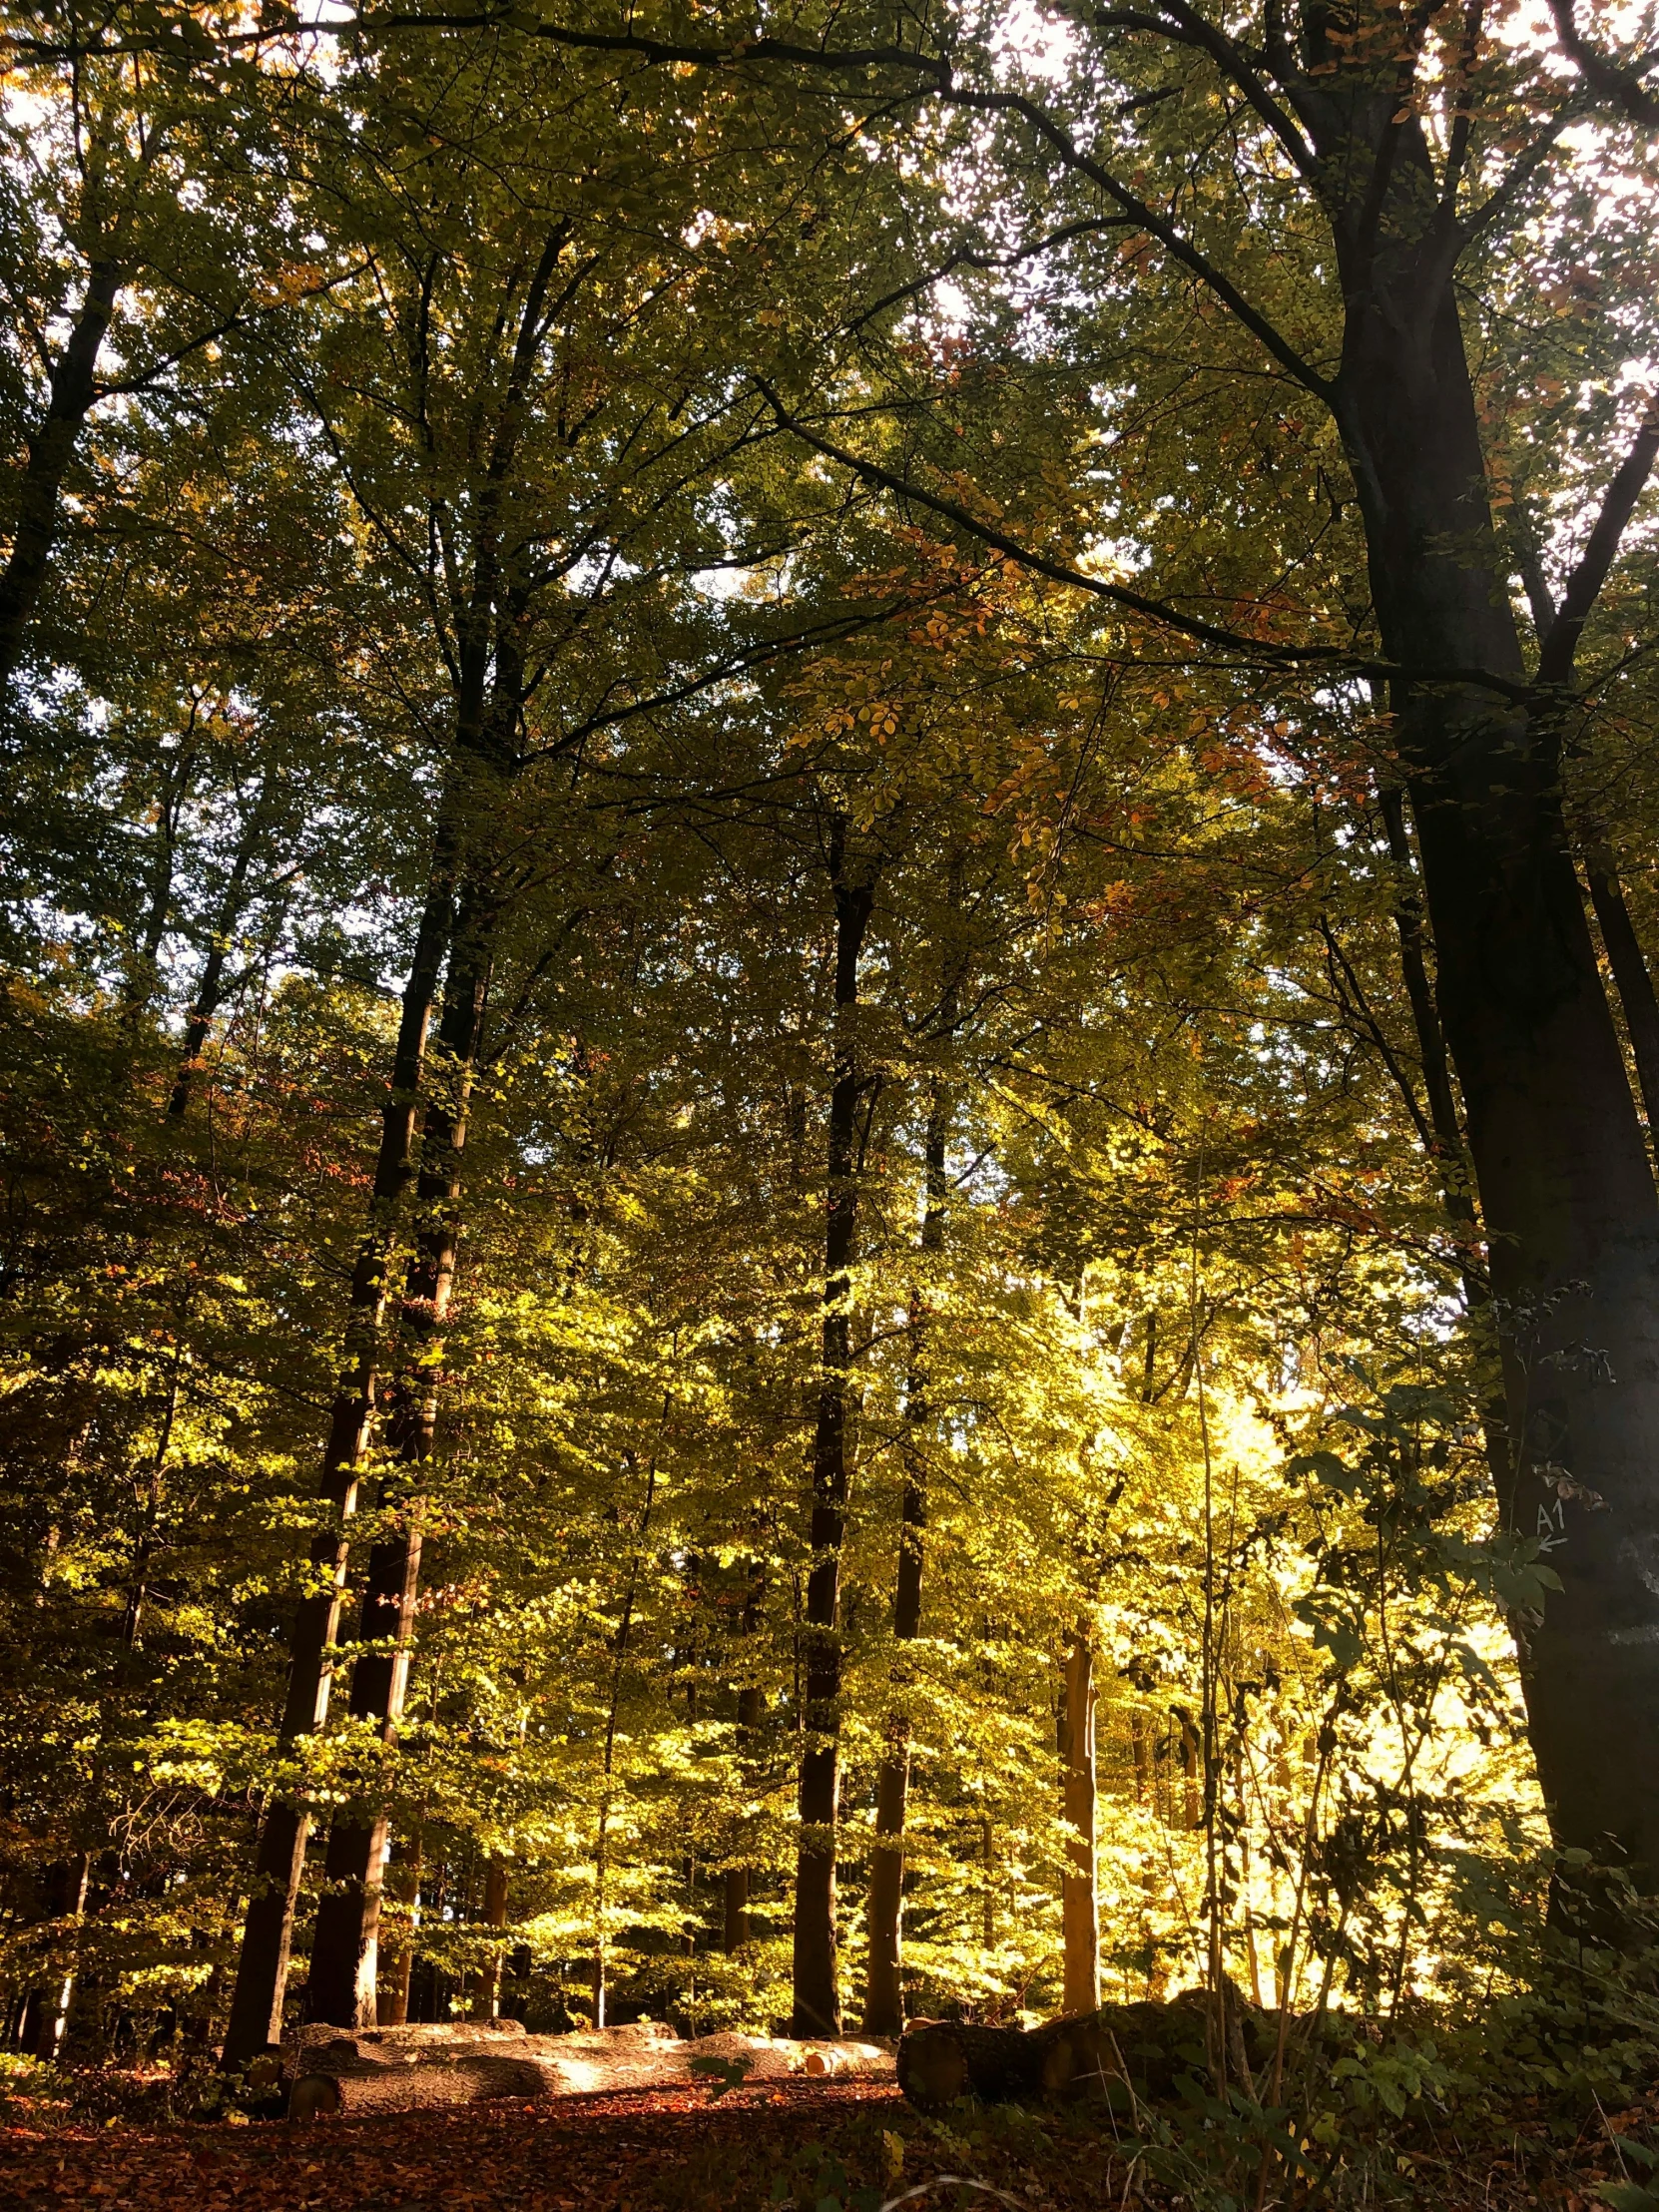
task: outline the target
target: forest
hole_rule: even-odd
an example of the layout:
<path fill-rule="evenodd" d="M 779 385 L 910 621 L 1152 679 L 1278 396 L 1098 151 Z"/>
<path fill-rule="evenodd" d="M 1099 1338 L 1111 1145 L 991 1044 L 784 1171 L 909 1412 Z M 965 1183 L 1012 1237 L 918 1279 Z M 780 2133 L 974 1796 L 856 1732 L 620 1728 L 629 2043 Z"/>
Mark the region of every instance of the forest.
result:
<path fill-rule="evenodd" d="M 1498 2202 L 1659 2206 L 1659 2125 L 1628 2119 L 1659 2080 L 1659 10 L 1634 0 L 9 0 L 0 206 L 0 2110 L 48 2132 L 163 2081 L 178 2112 L 258 2118 L 257 2062 L 298 2032 L 517 2022 L 535 2039 L 659 2022 L 678 2036 L 892 2041 L 917 2019 L 1014 2032 L 1057 2017 L 1198 2022 L 1177 2087 L 1060 2115 L 1079 2204 L 1461 2202 L 1423 2145 L 1599 2145 L 1596 2172 L 1550 2198 L 1514 2148 Z M 739 2063 L 699 2096 L 748 2111 Z M 877 2204 L 833 2176 L 801 2204 Z"/>

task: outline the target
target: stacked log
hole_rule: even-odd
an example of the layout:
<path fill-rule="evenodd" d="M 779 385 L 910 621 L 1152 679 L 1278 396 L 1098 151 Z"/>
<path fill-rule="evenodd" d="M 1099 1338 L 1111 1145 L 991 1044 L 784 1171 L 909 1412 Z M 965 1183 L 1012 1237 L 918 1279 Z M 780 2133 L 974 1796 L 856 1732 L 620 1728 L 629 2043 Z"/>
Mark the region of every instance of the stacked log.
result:
<path fill-rule="evenodd" d="M 729 2033 L 686 2042 L 661 2022 L 643 2021 L 603 2030 L 534 2036 L 512 2021 L 461 2021 L 356 2031 L 314 2025 L 297 2030 L 287 2045 L 288 2113 L 295 2120 L 444 2108 L 500 2099 L 528 2101 L 573 2094 L 712 2084 L 723 2068 L 696 2062 L 719 2060 L 735 2079 L 775 2082 L 848 2074 L 891 2079 L 893 2058 L 875 2045 L 830 2041 L 809 2043 Z"/>

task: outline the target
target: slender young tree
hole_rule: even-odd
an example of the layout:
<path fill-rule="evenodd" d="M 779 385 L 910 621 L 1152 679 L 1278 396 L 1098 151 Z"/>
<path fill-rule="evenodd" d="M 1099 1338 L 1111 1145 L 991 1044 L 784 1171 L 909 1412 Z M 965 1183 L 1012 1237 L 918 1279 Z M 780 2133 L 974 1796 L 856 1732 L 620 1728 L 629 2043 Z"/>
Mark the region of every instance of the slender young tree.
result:
<path fill-rule="evenodd" d="M 1096 1811 L 1097 1807 L 1095 1651 L 1092 1626 L 1084 1619 L 1072 1630 L 1063 1664 L 1058 1709 L 1057 1738 L 1061 1772 L 1061 1810 L 1066 1829 L 1066 1866 L 1062 1877 L 1063 2008 L 1066 2012 L 1092 2012 L 1100 2006 Z"/>
<path fill-rule="evenodd" d="M 910 1724 L 902 1709 L 892 1716 L 877 1780 L 875 1823 L 867 1902 L 867 1979 L 862 2028 L 870 2035 L 893 2035 L 902 2032 L 901 1929 L 905 1826 L 910 1770 Z M 925 1429 L 933 1414 L 928 1400 L 925 1292 L 918 1288 L 911 1291 L 908 1321 L 908 1358 L 901 1452 L 902 1478 L 892 1624 L 894 1639 L 902 1645 L 920 1634 L 927 1506 Z M 924 1209 L 919 1244 L 924 1263 L 943 1249 L 946 1221 L 946 1159 L 951 1119 L 950 1098 L 942 1082 L 931 1083 L 923 1149 Z"/>
<path fill-rule="evenodd" d="M 827 1180 L 821 1370 L 811 1471 L 810 1567 L 803 1624 L 805 1673 L 793 1967 L 793 2031 L 799 2035 L 838 2034 L 840 2022 L 836 1890 L 839 1793 L 840 1575 L 851 1457 L 851 1278 L 857 1227 L 858 1110 L 865 1083 L 856 1030 L 860 955 L 873 904 L 874 865 L 849 853 L 848 818 L 837 808 L 828 826 L 828 872 L 833 905 L 830 1088 L 827 1126 Z"/>

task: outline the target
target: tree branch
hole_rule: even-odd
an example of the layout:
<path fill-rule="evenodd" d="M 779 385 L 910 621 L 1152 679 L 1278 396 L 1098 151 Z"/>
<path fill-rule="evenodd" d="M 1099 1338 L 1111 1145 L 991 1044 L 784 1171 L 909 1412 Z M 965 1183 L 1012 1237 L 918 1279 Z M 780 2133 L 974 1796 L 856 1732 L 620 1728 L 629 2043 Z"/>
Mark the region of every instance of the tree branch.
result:
<path fill-rule="evenodd" d="M 952 500 L 944 499 L 822 436 L 794 416 L 763 378 L 753 380 L 782 426 L 812 448 L 866 481 L 915 504 L 966 531 L 1019 566 L 1141 616 L 1194 641 L 1242 657 L 1249 665 L 1285 668 L 1317 667 L 1377 680 L 1477 686 L 1521 704 L 1530 694 L 1524 684 L 1481 670 L 1407 671 L 1392 663 L 1374 662 L 1334 646 L 1283 644 L 1257 639 L 1182 613 L 1174 607 L 1036 552 Z"/>
<path fill-rule="evenodd" d="M 1631 121 L 1650 129 L 1659 129 L 1659 97 L 1641 81 L 1653 62 L 1649 56 L 1634 68 L 1616 63 L 1594 50 L 1578 29 L 1575 18 L 1574 0 L 1549 0 L 1560 43 L 1588 85 L 1604 98 L 1613 101 Z"/>
<path fill-rule="evenodd" d="M 1622 537 L 1659 454 L 1659 407 L 1657 403 L 1639 428 L 1631 449 L 1610 483 L 1583 555 L 1567 580 L 1560 608 L 1541 647 L 1537 676 L 1539 686 L 1560 687 L 1570 682 L 1582 632 L 1618 553 Z"/>

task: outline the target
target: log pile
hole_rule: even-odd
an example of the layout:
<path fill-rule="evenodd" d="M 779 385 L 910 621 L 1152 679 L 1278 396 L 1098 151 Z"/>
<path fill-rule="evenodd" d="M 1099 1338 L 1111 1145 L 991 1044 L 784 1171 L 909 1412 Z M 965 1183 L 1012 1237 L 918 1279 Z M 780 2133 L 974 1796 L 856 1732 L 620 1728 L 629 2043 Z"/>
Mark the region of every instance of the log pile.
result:
<path fill-rule="evenodd" d="M 529 2034 L 516 2022 L 500 2019 L 353 2031 L 318 2024 L 297 2029 L 284 2046 L 288 2117 L 297 2120 L 436 2109 L 498 2099 L 525 2101 L 582 2093 L 717 2084 L 722 2078 L 785 2083 L 838 2075 L 891 2079 L 894 2059 L 876 2045 L 830 2040 L 810 2043 L 728 2033 L 684 2041 L 663 2023 L 644 2021 L 602 2030 L 556 2035 Z"/>

